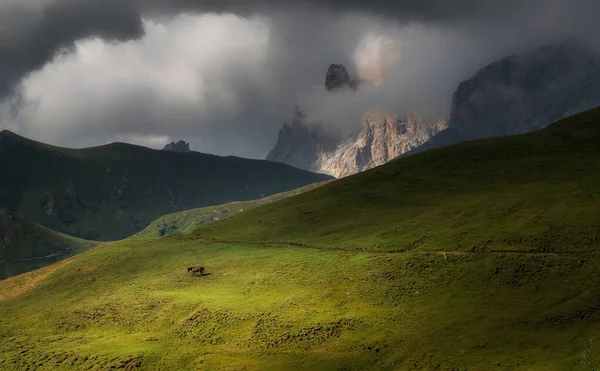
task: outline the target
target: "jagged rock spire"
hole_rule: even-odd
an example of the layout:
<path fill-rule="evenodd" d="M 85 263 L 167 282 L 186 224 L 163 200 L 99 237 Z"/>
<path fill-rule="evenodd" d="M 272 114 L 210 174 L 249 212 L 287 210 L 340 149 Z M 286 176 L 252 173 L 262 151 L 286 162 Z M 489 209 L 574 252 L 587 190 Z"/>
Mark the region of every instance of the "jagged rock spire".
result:
<path fill-rule="evenodd" d="M 181 152 L 190 152 L 190 149 L 189 144 L 182 140 L 181 140 L 177 142 L 172 142 L 166 145 L 163 149 L 164 151 Z"/>
<path fill-rule="evenodd" d="M 331 64 L 327 71 L 326 77 L 325 86 L 328 91 L 331 91 L 339 89 L 350 88 L 355 90 L 358 86 L 358 82 L 354 80 L 351 80 L 350 76 L 345 66 L 340 64 Z"/>

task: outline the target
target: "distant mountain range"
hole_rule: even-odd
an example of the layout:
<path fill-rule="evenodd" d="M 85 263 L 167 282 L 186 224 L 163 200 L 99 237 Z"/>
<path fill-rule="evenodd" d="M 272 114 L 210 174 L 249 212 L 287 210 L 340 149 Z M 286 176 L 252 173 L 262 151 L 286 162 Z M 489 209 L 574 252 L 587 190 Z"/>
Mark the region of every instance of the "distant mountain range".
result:
<path fill-rule="evenodd" d="M 454 94 L 449 121 L 426 122 L 414 114 L 403 117 L 396 117 L 380 112 L 367 112 L 360 131 L 345 137 L 329 134 L 317 127 L 311 127 L 305 121 L 302 113 L 298 108 L 290 125 L 284 124 L 275 146 L 266 159 L 285 163 L 303 169 L 343 177 L 380 165 L 397 157 L 405 156 L 434 148 L 479 138 L 510 135 L 537 130 L 563 118 L 582 111 L 600 106 L 600 57 L 576 45 L 569 43 L 557 43 L 507 57 L 486 66 L 471 78 L 461 83 Z M 327 72 L 325 87 L 332 95 L 341 89 L 357 89 L 358 83 L 351 78 L 343 65 L 331 65 Z"/>
<path fill-rule="evenodd" d="M 0 207 L 18 213 L 24 217 L 60 232 L 87 239 L 102 240 L 113 240 L 127 237 L 138 232 L 162 215 L 193 208 L 216 205 L 236 201 L 252 200 L 330 179 L 332 177 L 297 169 L 287 165 L 261 160 L 252 160 L 233 157 L 222 157 L 193 152 L 184 153 L 154 150 L 129 144 L 119 143 L 85 149 L 69 149 L 50 146 L 21 137 L 9 131 L 1 131 L 0 139 Z"/>

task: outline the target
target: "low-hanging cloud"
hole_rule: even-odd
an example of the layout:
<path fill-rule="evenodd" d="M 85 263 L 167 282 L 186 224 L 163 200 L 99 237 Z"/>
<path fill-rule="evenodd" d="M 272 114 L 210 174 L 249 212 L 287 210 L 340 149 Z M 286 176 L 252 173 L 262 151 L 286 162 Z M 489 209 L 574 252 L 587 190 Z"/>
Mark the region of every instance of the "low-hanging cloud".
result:
<path fill-rule="evenodd" d="M 412 1 L 361 1 L 171 0 L 5 0 L 0 6 L 0 102 L 0 128 L 10 128 L 28 136 L 56 144 L 80 147 L 120 140 L 158 147 L 161 141 L 183 139 L 190 141 L 194 150 L 262 158 L 272 145 L 282 122 L 290 118 L 296 103 L 305 110 L 310 120 L 342 129 L 356 128 L 367 109 L 379 108 L 398 115 L 414 111 L 434 119 L 448 114 L 451 95 L 458 83 L 488 63 L 507 54 L 581 33 L 585 35 L 595 23 L 594 16 L 600 5 L 590 0 L 522 0 L 495 1 L 461 0 L 451 3 L 438 0 Z M 354 76 L 379 86 L 364 85 L 354 93 L 329 94 L 323 87 L 325 71 L 330 63 L 344 63 Z"/>

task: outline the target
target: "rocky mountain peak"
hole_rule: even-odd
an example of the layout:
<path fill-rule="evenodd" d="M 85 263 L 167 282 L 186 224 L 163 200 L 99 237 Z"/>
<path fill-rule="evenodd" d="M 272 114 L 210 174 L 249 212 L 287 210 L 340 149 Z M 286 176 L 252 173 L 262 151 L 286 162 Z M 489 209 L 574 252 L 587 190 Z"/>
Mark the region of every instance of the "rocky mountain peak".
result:
<path fill-rule="evenodd" d="M 447 128 L 446 122 L 442 120 L 434 122 L 426 122 L 416 115 L 411 115 L 402 118 L 376 111 L 366 113 L 362 125 L 362 129 L 356 134 L 343 137 L 330 133 L 317 126 L 311 127 L 301 120 L 292 120 L 292 127 L 286 124 L 280 132 L 276 146 L 268 153 L 267 160 L 282 162 L 303 169 L 315 172 L 328 174 L 340 178 L 381 165 L 422 144 L 438 132 Z"/>
<path fill-rule="evenodd" d="M 415 115 L 401 118 L 377 111 L 366 112 L 361 126 L 355 133 L 344 136 L 331 131 L 325 126 L 312 126 L 306 122 L 305 116 L 299 107 L 296 107 L 290 124 L 285 123 L 280 131 L 276 145 L 268 154 L 267 160 L 282 162 L 303 169 L 315 172 L 328 174 L 337 177 L 343 177 L 381 165 L 425 142 L 436 133 L 447 128 L 446 121 L 426 122 Z M 327 70 L 325 82 L 326 89 L 331 92 L 342 89 L 350 89 L 355 90 L 358 86 L 358 82 L 351 79 L 346 67 L 340 64 L 331 64 Z"/>
<path fill-rule="evenodd" d="M 332 91 L 340 89 L 345 89 L 349 88 L 355 90 L 358 86 L 358 82 L 355 80 L 351 80 L 350 76 L 345 66 L 340 64 L 331 64 L 328 69 L 326 75 L 325 86 L 328 91 Z"/>
<path fill-rule="evenodd" d="M 453 97 L 450 121 L 450 126 L 463 131 L 465 135 L 474 138 L 515 134 L 538 129 L 570 114 L 589 108 L 595 107 L 596 101 L 589 97 L 574 98 L 593 85 L 588 81 L 590 76 L 600 71 L 600 58 L 576 45 L 568 44 L 551 44 L 523 53 L 509 56 L 492 63 L 479 71 L 471 78 L 461 83 Z M 554 108 L 554 116 L 538 120 L 550 106 Z"/>
<path fill-rule="evenodd" d="M 576 43 L 562 42 L 543 46 L 505 57 L 490 64 L 481 69 L 470 78 L 460 83 L 453 97 L 448 129 L 437 134 L 424 144 L 405 155 L 475 139 L 510 135 L 531 132 L 547 126 L 559 120 L 577 113 L 600 106 L 600 56 Z"/>
<path fill-rule="evenodd" d="M 181 140 L 177 142 L 172 142 L 166 145 L 163 149 L 164 151 L 179 152 L 185 153 L 190 152 L 189 144 L 182 140 Z"/>

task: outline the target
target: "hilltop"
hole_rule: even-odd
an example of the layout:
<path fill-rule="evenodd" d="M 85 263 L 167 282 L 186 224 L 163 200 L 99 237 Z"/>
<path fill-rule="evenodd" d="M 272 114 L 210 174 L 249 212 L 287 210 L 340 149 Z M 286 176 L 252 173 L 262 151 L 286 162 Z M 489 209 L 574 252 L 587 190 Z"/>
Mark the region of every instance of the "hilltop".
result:
<path fill-rule="evenodd" d="M 0 135 L 0 166 L 2 173 L 0 180 L 0 208 L 5 208 L 52 229 L 85 239 L 112 240 L 124 238 L 138 232 L 162 215 L 199 207 L 256 199 L 330 179 L 331 177 L 300 170 L 286 165 L 266 161 L 208 155 L 196 152 L 184 153 L 154 150 L 138 146 L 120 143 L 85 149 L 70 149 L 51 146 L 26 139 L 5 130 Z"/>
<path fill-rule="evenodd" d="M 7 369 L 199 369 L 254 369 L 543 370 L 591 370 L 600 366 L 600 348 L 597 341 L 600 328 L 599 289 L 595 278 L 600 274 L 600 175 L 596 170 L 600 164 L 600 108 L 571 117 L 536 133 L 475 141 L 424 152 L 231 217 L 197 229 L 193 234 L 156 239 L 132 239 L 100 246 L 46 268 L 0 282 L 0 368 Z M 190 277 L 185 268 L 199 263 L 207 268 L 208 276 Z"/>
<path fill-rule="evenodd" d="M 37 269 L 93 247 L 97 243 L 79 239 L 53 231 L 6 210 L 0 209 L 0 280 L 15 275 Z"/>

